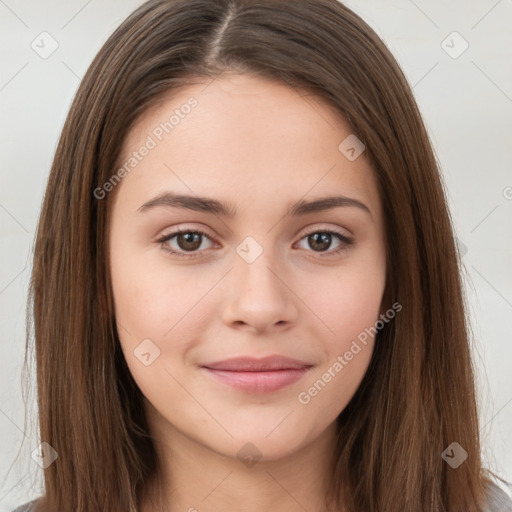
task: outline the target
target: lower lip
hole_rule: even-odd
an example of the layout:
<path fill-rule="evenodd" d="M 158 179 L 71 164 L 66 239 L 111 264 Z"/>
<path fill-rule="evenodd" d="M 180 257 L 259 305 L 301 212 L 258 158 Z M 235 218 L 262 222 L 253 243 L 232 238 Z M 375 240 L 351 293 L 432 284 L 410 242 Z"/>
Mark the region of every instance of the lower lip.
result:
<path fill-rule="evenodd" d="M 277 391 L 298 381 L 308 372 L 311 367 L 306 367 L 299 369 L 288 369 L 269 371 L 232 371 L 204 368 L 211 375 L 219 381 L 230 386 L 245 392 L 254 393 L 261 393 Z"/>

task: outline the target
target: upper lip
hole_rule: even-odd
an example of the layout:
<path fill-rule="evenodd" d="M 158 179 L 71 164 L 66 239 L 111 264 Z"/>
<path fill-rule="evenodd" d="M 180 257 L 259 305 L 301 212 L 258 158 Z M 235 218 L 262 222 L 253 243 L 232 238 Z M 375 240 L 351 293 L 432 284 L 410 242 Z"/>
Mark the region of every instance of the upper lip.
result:
<path fill-rule="evenodd" d="M 302 361 L 279 355 L 273 355 L 262 358 L 258 358 L 247 356 L 232 358 L 220 361 L 203 364 L 203 367 L 211 369 L 231 371 L 270 371 L 290 369 L 302 369 L 314 366 Z"/>

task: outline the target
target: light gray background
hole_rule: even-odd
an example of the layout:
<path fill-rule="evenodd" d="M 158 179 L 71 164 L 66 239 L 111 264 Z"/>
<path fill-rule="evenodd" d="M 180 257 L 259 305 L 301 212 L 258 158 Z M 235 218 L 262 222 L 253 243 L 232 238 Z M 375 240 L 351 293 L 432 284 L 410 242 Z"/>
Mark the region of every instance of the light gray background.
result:
<path fill-rule="evenodd" d="M 481 415 L 481 429 L 486 465 L 512 482 L 512 273 L 510 269 L 512 258 L 512 67 L 511 0 L 450 1 L 402 0 L 352 0 L 346 3 L 373 27 L 394 53 L 410 82 L 431 137 L 446 181 L 451 209 L 464 256 L 467 289 L 472 315 Z M 81 77 L 107 37 L 141 1 L 137 0 L 0 0 L 0 237 L 0 349 L 0 510 L 7 511 L 39 494 L 41 471 L 29 454 L 38 444 L 35 427 L 35 407 L 29 403 L 29 429 L 24 426 L 25 411 L 21 393 L 21 371 L 24 346 L 25 308 L 33 240 L 42 197 L 55 147 L 68 109 Z M 44 60 L 30 46 L 45 30 L 59 43 L 56 51 Z M 452 58 L 464 42 L 451 32 L 457 31 L 470 46 L 459 57 Z M 12 464 L 24 436 L 26 447 L 17 464 Z"/>

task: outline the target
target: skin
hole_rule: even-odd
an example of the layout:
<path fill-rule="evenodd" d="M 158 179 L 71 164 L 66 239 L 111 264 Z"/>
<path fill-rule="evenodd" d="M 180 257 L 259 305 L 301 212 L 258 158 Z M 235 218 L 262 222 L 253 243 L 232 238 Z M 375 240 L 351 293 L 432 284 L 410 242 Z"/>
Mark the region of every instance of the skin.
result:
<path fill-rule="evenodd" d="M 124 158 L 140 147 L 155 128 L 193 95 L 199 104 L 117 185 L 111 211 L 109 256 L 119 337 L 130 372 L 145 397 L 145 410 L 161 463 L 161 509 L 204 512 L 239 509 L 242 502 L 245 512 L 306 510 L 323 511 L 336 420 L 361 383 L 373 352 L 373 339 L 305 405 L 297 397 L 321 378 L 364 329 L 374 325 L 384 310 L 382 301 L 385 284 L 385 239 L 382 208 L 373 171 L 364 153 L 351 162 L 337 148 L 352 131 L 344 118 L 318 97 L 302 95 L 284 84 L 249 75 L 226 74 L 216 80 L 187 87 L 145 113 L 129 133 L 124 145 Z M 241 355 L 260 357 L 280 353 L 315 365 L 299 382 L 272 393 L 246 393 L 213 380 L 199 365 Z M 229 203 L 238 210 L 235 217 L 162 206 L 139 211 L 140 206 L 165 191 L 209 197 Z M 335 193 L 357 199 L 369 208 L 371 215 L 358 207 L 346 206 L 295 217 L 285 216 L 293 201 L 318 199 Z M 192 258 L 181 258 L 166 252 L 165 247 L 186 253 L 187 244 L 177 238 L 162 243 L 156 240 L 177 228 L 206 230 Z M 336 254 L 342 243 L 335 235 L 323 249 L 309 242 L 307 234 L 335 230 L 355 241 Z M 247 236 L 252 236 L 264 252 L 250 264 L 235 251 Z M 133 352 L 147 338 L 161 353 L 146 367 Z M 253 466 L 246 465 L 236 453 L 249 442 L 249 455 L 262 456 Z M 142 511 L 160 510 L 144 500 Z"/>

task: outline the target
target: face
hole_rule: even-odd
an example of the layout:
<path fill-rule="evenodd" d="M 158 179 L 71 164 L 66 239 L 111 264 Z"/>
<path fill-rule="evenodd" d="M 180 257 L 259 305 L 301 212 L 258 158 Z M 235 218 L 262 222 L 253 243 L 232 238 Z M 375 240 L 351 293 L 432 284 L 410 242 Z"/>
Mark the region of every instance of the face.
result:
<path fill-rule="evenodd" d="M 376 182 L 364 152 L 354 160 L 340 144 L 353 132 L 344 119 L 319 98 L 301 96 L 291 87 L 252 76 L 234 74 L 185 88 L 144 114 L 127 136 L 121 161 L 127 164 L 112 192 L 109 251 L 116 319 L 122 349 L 133 378 L 143 393 L 150 424 L 232 458 L 250 442 L 269 461 L 304 448 L 326 433 L 359 387 L 371 358 L 374 340 L 369 333 L 381 316 L 386 267 L 383 217 Z M 233 358 L 250 358 L 246 361 L 224 362 Z M 336 200 L 318 202 L 336 196 Z"/>

